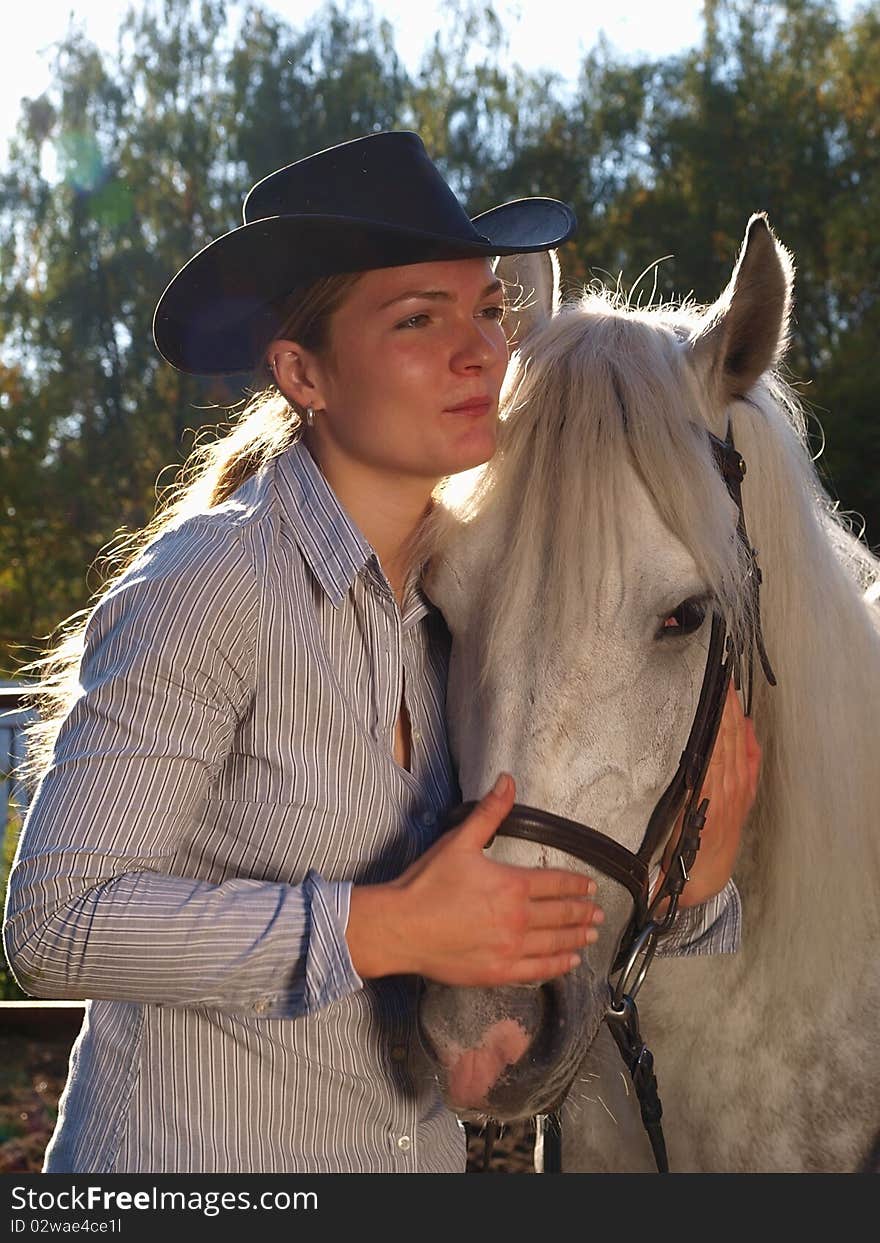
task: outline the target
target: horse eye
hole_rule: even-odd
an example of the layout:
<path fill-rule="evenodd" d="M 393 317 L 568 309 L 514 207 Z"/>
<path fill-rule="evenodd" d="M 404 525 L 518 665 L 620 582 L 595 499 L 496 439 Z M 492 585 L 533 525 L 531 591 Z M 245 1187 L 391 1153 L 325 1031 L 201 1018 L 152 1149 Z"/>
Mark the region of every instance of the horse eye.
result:
<path fill-rule="evenodd" d="M 684 635 L 692 633 L 700 627 L 705 618 L 708 606 L 706 597 L 690 597 L 682 602 L 675 611 L 669 614 L 664 621 L 656 637 L 663 638 L 675 635 Z"/>

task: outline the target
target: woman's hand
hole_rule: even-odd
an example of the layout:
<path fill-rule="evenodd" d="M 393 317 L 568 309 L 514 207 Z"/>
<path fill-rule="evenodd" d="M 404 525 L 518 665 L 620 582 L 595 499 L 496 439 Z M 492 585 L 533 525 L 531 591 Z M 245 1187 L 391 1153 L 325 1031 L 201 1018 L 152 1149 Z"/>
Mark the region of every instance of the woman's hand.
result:
<path fill-rule="evenodd" d="M 347 938 L 354 968 L 363 978 L 394 973 L 415 973 L 446 984 L 483 987 L 541 981 L 561 975 L 580 963 L 579 951 L 599 937 L 595 927 L 605 916 L 590 898 L 597 885 L 582 873 L 558 869 L 518 867 L 491 860 L 483 851 L 515 801 L 515 784 L 510 774 L 502 774 L 500 787 L 487 794 L 461 825 L 446 833 L 393 883 L 353 887 Z"/>
<path fill-rule="evenodd" d="M 679 900 L 679 908 L 695 907 L 720 892 L 730 880 L 738 851 L 742 828 L 755 800 L 761 759 L 761 753 L 751 719 L 744 716 L 739 697 L 731 680 L 719 729 L 702 792 L 710 801 L 695 861 Z M 678 838 L 684 813 L 677 821 L 661 865 L 663 875 L 670 863 L 674 845 Z M 663 902 L 658 913 L 662 915 L 667 904 Z"/>

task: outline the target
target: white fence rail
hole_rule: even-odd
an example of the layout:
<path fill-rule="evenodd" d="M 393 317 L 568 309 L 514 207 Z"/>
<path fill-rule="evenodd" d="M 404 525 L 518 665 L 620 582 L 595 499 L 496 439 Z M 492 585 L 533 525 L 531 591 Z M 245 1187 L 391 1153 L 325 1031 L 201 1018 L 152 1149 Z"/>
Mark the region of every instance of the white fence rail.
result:
<path fill-rule="evenodd" d="M 25 688 L 21 686 L 0 686 L 0 784 L 0 848 L 6 849 L 6 836 L 12 816 L 20 824 L 27 807 L 27 792 L 24 784 L 18 775 L 18 769 L 25 756 L 24 726 L 34 719 L 34 711 L 24 705 Z"/>

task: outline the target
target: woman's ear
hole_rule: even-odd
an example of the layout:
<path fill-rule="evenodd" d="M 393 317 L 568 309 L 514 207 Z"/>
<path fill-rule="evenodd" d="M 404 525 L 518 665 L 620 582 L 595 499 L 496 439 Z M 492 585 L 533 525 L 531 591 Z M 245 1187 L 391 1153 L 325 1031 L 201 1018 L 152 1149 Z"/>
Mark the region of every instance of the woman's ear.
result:
<path fill-rule="evenodd" d="M 278 389 L 293 405 L 302 409 L 311 408 L 317 410 L 323 409 L 326 404 L 323 397 L 322 370 L 316 356 L 293 340 L 277 339 L 271 342 L 266 351 L 267 365 Z"/>

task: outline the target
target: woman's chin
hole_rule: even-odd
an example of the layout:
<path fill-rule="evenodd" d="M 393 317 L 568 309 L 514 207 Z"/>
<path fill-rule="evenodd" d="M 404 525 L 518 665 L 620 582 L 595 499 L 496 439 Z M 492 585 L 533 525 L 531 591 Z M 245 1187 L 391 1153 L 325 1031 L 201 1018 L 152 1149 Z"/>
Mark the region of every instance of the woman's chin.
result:
<path fill-rule="evenodd" d="M 463 438 L 446 456 L 449 464 L 443 473 L 449 475 L 464 472 L 482 465 L 489 461 L 496 451 L 497 443 L 495 431 L 487 429 L 483 430 L 474 428 L 467 439 Z"/>

